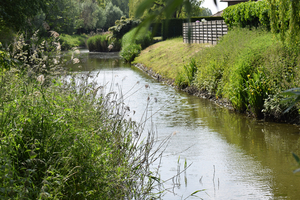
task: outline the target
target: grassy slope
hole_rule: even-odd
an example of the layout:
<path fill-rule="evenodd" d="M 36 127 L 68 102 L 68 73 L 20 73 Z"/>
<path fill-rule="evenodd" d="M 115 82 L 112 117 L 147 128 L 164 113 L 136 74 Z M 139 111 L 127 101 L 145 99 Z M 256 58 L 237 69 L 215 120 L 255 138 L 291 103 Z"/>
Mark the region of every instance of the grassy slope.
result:
<path fill-rule="evenodd" d="M 298 69 L 300 68 L 300 52 L 296 49 L 289 49 L 276 40 L 273 34 L 262 30 L 234 29 L 223 38 L 218 45 L 208 48 L 206 44 L 183 44 L 181 38 L 177 38 L 154 44 L 143 51 L 139 57 L 135 59 L 134 63 L 141 63 L 152 69 L 153 71 L 162 75 L 166 78 L 176 79 L 175 83 L 181 86 L 177 79 L 183 83 L 189 78 L 191 84 L 195 86 L 200 90 L 206 91 L 213 96 L 222 97 L 229 99 L 235 109 L 241 112 L 247 112 L 258 118 L 269 118 L 281 121 L 290 121 L 292 116 L 298 115 L 296 109 L 291 113 L 283 113 L 289 104 L 280 102 L 283 97 L 279 95 L 282 91 L 292 88 L 300 87 L 300 73 Z M 191 58 L 195 58 L 197 71 L 192 77 L 189 69 L 182 67 L 185 65 L 189 67 Z"/>
<path fill-rule="evenodd" d="M 142 51 L 140 55 L 135 59 L 133 63 L 142 63 L 149 68 L 160 74 L 166 78 L 175 79 L 177 72 L 183 68 L 183 65 L 189 63 L 194 54 L 198 52 L 208 45 L 206 44 L 184 44 L 182 38 L 176 38 L 157 43 L 149 47 Z"/>

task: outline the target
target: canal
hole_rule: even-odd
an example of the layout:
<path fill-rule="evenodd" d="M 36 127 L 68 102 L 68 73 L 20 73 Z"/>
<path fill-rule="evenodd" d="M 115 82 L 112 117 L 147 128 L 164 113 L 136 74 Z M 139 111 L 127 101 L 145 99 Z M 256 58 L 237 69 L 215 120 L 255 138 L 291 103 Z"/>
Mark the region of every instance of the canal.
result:
<path fill-rule="evenodd" d="M 86 50 L 82 50 L 80 55 L 82 62 L 71 67 L 73 71 L 84 73 L 91 71 L 97 82 L 108 85 L 118 91 L 122 90 L 126 105 L 130 108 L 129 117 L 137 121 L 144 121 L 143 115 L 147 108 L 147 117 L 151 116 L 148 121 L 146 129 L 154 129 L 157 133 L 159 141 L 173 134 L 163 155 L 162 161 L 153 167 L 158 168 L 162 180 L 171 179 L 163 184 L 166 191 L 162 199 L 200 199 L 189 195 L 196 191 L 202 190 L 195 195 L 203 199 L 298 199 L 300 195 L 300 173 L 293 174 L 293 170 L 297 168 L 297 164 L 292 155 L 292 151 L 300 156 L 299 143 L 299 127 L 293 125 L 273 123 L 255 120 L 232 112 L 215 104 L 211 101 L 191 96 L 153 79 L 138 69 L 122 62 L 117 53 L 90 53 Z M 179 175 L 172 179 L 178 172 L 183 170 L 185 162 L 192 165 Z"/>

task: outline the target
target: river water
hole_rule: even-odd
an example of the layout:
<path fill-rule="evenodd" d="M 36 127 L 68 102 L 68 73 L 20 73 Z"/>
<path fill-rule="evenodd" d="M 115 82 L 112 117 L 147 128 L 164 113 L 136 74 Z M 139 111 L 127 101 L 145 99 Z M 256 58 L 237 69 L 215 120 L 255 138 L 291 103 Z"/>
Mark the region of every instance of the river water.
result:
<path fill-rule="evenodd" d="M 101 84 L 111 84 L 116 88 L 121 88 L 125 98 L 125 103 L 130 107 L 130 117 L 139 122 L 147 106 L 148 116 L 152 115 L 151 120 L 160 140 L 172 134 L 169 144 L 166 149 L 161 163 L 153 167 L 159 167 L 161 178 L 166 180 L 177 174 L 179 168 L 183 171 L 185 162 L 192 165 L 178 177 L 167 181 L 164 185 L 166 192 L 162 199 L 170 200 L 177 199 L 200 199 L 189 195 L 196 191 L 202 190 L 195 195 L 203 199 L 300 199 L 300 173 L 292 173 L 297 167 L 297 163 L 292 156 L 292 152 L 300 155 L 299 127 L 292 125 L 264 122 L 250 119 L 245 116 L 234 113 L 218 106 L 211 101 L 188 95 L 169 86 L 156 81 L 140 70 L 121 61 L 117 53 L 90 53 L 86 50 L 82 50 L 81 55 L 83 62 L 71 67 L 75 71 L 85 72 L 90 71 L 95 75 L 100 71 L 99 76 L 95 79 Z"/>

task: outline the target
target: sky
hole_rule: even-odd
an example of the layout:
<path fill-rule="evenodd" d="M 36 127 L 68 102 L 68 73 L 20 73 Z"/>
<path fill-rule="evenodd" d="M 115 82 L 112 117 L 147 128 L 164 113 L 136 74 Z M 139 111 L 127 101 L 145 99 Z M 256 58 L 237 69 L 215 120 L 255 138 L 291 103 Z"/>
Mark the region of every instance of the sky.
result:
<path fill-rule="evenodd" d="M 212 13 L 213 14 L 214 14 L 219 11 L 225 9 L 227 6 L 227 2 L 220 2 L 220 0 L 217 0 L 218 7 L 216 7 L 213 0 L 204 0 L 204 1 L 201 6 L 204 7 L 211 9 Z"/>

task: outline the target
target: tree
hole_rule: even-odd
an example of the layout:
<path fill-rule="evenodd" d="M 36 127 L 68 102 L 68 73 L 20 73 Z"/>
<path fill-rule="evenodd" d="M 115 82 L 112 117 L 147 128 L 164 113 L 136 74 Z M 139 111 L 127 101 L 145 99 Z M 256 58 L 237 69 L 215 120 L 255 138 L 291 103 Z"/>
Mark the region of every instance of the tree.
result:
<path fill-rule="evenodd" d="M 102 28 L 106 22 L 106 15 L 104 9 L 99 6 L 97 2 L 95 2 L 92 0 L 86 0 L 80 4 L 80 15 L 78 20 L 76 23 L 76 29 L 83 28 L 87 30 L 92 30 L 96 28 Z"/>
<path fill-rule="evenodd" d="M 111 3 L 117 7 L 119 7 L 119 9 L 123 12 L 123 16 L 124 14 L 127 18 L 129 15 L 129 0 L 111 0 Z"/>
<path fill-rule="evenodd" d="M 295 46 L 299 42 L 300 36 L 300 1 L 298 0 L 268 0 L 268 1 L 270 5 L 270 17 L 271 29 L 274 33 L 278 33 L 279 31 L 281 41 L 285 44 L 286 42 L 290 45 Z"/>
<path fill-rule="evenodd" d="M 115 25 L 115 21 L 120 19 L 123 15 L 123 13 L 120 9 L 120 8 L 112 4 L 112 2 L 110 2 L 106 5 L 105 9 L 106 17 L 106 19 L 107 17 L 106 22 L 104 27 L 107 29 L 110 27 Z"/>
<path fill-rule="evenodd" d="M 45 12 L 49 9 L 51 9 L 50 5 L 52 5 L 53 1 L 54 0 L 13 0 L 1 0 L 0 8 L 0 28 L 2 27 L 1 26 L 5 26 L 10 27 L 17 31 L 24 28 L 26 26 L 29 19 L 32 18 L 38 14 L 41 10 Z"/>

